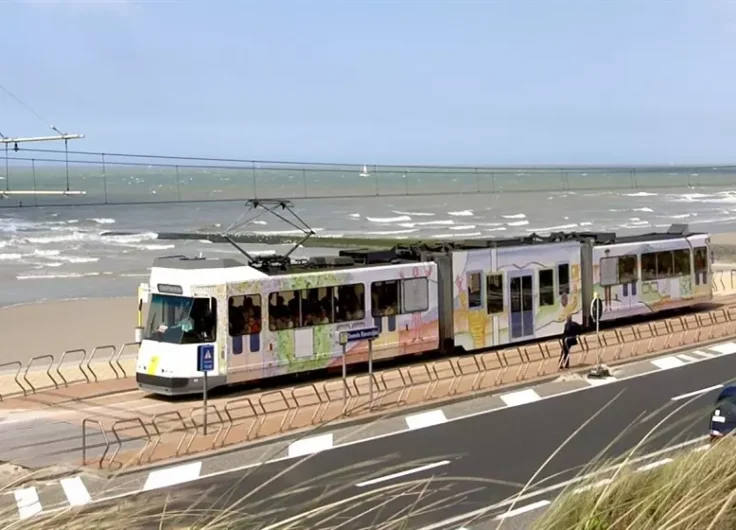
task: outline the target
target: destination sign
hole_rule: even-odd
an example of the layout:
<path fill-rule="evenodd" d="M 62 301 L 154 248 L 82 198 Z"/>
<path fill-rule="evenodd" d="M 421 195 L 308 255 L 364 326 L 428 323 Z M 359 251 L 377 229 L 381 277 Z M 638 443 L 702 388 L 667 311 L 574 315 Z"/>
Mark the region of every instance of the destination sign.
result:
<path fill-rule="evenodd" d="M 365 340 L 372 340 L 378 337 L 380 333 L 378 327 L 373 327 L 369 328 L 355 329 L 353 330 L 340 332 L 340 344 L 345 344 L 356 341 Z"/>
<path fill-rule="evenodd" d="M 183 290 L 181 286 L 177 285 L 167 284 L 157 284 L 157 288 L 159 293 L 166 294 L 175 294 L 179 295 L 183 294 Z"/>

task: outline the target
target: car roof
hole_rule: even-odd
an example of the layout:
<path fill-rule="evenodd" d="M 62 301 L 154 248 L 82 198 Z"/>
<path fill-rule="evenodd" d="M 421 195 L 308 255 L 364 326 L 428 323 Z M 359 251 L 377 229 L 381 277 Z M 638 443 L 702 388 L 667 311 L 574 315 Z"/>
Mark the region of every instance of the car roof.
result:
<path fill-rule="evenodd" d="M 717 401 L 723 400 L 723 399 L 736 397 L 736 385 L 729 385 L 722 389 L 718 396 Z"/>

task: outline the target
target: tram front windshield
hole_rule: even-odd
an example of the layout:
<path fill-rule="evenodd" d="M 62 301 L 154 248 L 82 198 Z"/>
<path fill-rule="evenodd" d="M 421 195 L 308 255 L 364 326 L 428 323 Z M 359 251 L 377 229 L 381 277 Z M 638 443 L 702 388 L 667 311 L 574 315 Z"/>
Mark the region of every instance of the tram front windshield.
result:
<path fill-rule="evenodd" d="M 216 324 L 216 300 L 212 298 L 197 298 L 156 294 L 152 294 L 146 330 L 144 339 L 154 341 L 175 344 L 192 344 L 215 341 Z"/>

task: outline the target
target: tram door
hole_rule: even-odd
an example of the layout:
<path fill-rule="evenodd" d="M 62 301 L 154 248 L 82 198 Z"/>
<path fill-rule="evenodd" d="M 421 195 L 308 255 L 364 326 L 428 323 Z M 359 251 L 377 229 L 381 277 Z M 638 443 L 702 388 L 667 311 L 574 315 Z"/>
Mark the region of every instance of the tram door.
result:
<path fill-rule="evenodd" d="M 535 331 L 534 326 L 533 291 L 533 278 L 531 273 L 519 273 L 509 277 L 510 315 L 510 338 L 513 340 L 533 336 Z"/>

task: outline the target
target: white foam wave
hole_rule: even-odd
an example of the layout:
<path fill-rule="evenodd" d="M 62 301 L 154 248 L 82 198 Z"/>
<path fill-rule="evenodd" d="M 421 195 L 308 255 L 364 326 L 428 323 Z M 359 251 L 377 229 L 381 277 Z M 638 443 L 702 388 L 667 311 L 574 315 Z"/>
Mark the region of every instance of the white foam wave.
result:
<path fill-rule="evenodd" d="M 406 234 L 413 233 L 418 231 L 418 229 L 407 229 L 405 230 L 399 230 L 379 231 L 365 232 L 365 234 L 370 235 L 391 235 Z"/>
<path fill-rule="evenodd" d="M 98 276 L 102 273 L 99 272 L 90 272 L 86 273 L 70 273 L 48 274 L 21 274 L 16 276 L 16 279 L 21 280 L 29 280 L 52 279 L 65 279 L 78 278 Z"/>
<path fill-rule="evenodd" d="M 403 216 L 394 217 L 378 218 L 366 217 L 367 220 L 374 223 L 395 223 L 402 222 L 411 221 L 411 217 L 405 215 L 401 215 Z"/>
<path fill-rule="evenodd" d="M 518 213 L 518 214 L 505 215 L 501 216 L 506 219 L 525 219 L 526 217 L 526 215 L 522 213 Z"/>
<path fill-rule="evenodd" d="M 263 231 L 254 231 L 249 233 L 255 235 L 268 236 L 291 235 L 303 235 L 304 233 L 303 231 L 294 229 L 295 230 L 285 230 Z M 312 230 L 315 232 L 319 232 L 324 230 L 324 228 L 313 228 Z"/>
<path fill-rule="evenodd" d="M 86 263 L 93 263 L 99 261 L 100 257 L 89 257 L 67 256 L 58 255 L 56 256 L 49 256 L 49 259 L 56 261 L 60 261 L 64 262 L 77 264 Z"/>
<path fill-rule="evenodd" d="M 156 250 L 164 250 L 176 248 L 174 244 L 144 244 L 142 245 L 136 245 L 136 248 L 143 250 L 147 250 L 151 251 Z"/>
<path fill-rule="evenodd" d="M 116 220 L 111 218 L 90 218 L 89 221 L 92 221 L 98 224 L 113 224 L 117 221 Z"/>
<path fill-rule="evenodd" d="M 452 230 L 471 230 L 476 228 L 476 225 L 460 225 L 458 226 L 453 226 L 449 228 Z"/>
<path fill-rule="evenodd" d="M 534 228 L 527 228 L 526 231 L 529 232 L 547 232 L 565 230 L 569 230 L 578 227 L 578 224 L 574 223 L 569 224 L 552 226 L 548 227 Z"/>
<path fill-rule="evenodd" d="M 675 215 L 668 217 L 671 219 L 685 219 L 691 217 L 691 215 L 694 216 L 698 214 L 694 214 L 686 213 L 684 214 Z"/>
<path fill-rule="evenodd" d="M 516 221 L 507 223 L 509 227 L 510 226 L 524 226 L 529 224 L 529 222 L 528 220 L 524 220 L 522 221 Z"/>
<path fill-rule="evenodd" d="M 61 251 L 52 249 L 47 250 L 41 249 L 36 249 L 33 251 L 33 255 L 36 256 L 46 257 L 57 256 L 61 253 L 59 252 Z"/>
<path fill-rule="evenodd" d="M 350 216 L 348 217 L 355 218 L 359 218 L 362 216 L 358 213 L 353 213 L 348 215 Z"/>
<path fill-rule="evenodd" d="M 413 212 L 395 211 L 394 209 L 393 213 L 400 215 L 415 216 L 419 217 L 428 216 L 433 216 L 437 215 L 435 213 L 421 212 Z"/>
<path fill-rule="evenodd" d="M 0 261 L 10 261 L 19 260 L 23 258 L 22 254 L 14 253 L 0 253 Z"/>
<path fill-rule="evenodd" d="M 654 211 L 652 209 L 647 207 L 642 207 L 644 208 L 635 208 L 631 211 L 640 212 L 648 212 L 650 213 Z"/>
<path fill-rule="evenodd" d="M 642 191 L 640 192 L 626 194 L 624 195 L 631 197 L 639 197 L 656 196 L 659 194 L 655 193 L 654 193 Z"/>
<path fill-rule="evenodd" d="M 502 226 L 501 227 L 491 228 L 484 230 L 487 232 L 506 231 L 507 229 L 506 227 Z"/>
<path fill-rule="evenodd" d="M 448 212 L 448 215 L 455 216 L 472 216 L 474 211 L 470 210 L 462 210 L 464 211 L 460 211 Z"/>
<path fill-rule="evenodd" d="M 439 220 L 437 221 L 414 222 L 408 223 L 398 223 L 398 227 L 399 226 L 406 228 L 413 228 L 419 226 L 425 227 L 454 225 L 456 221 L 450 220 Z"/>

